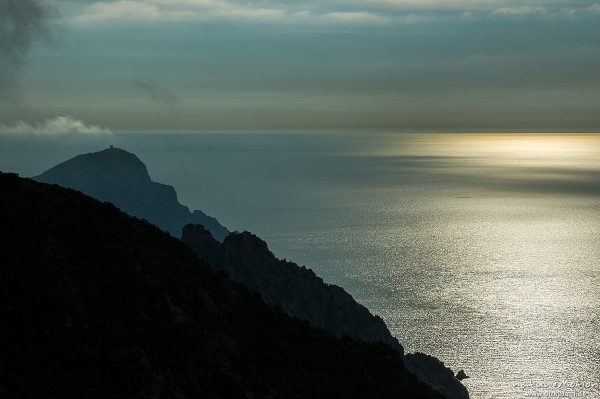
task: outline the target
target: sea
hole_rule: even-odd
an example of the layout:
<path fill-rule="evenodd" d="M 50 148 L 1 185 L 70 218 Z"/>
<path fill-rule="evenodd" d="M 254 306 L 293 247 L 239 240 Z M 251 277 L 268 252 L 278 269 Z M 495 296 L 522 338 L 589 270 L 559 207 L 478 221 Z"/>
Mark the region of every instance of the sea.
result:
<path fill-rule="evenodd" d="M 412 133 L 359 131 L 339 132 L 223 132 L 191 134 L 115 134 L 103 136 L 0 136 L 0 169 L 31 177 L 79 153 L 97 151 L 112 145 L 134 152 L 147 166 L 153 180 L 175 186 L 181 203 L 216 217 L 230 230 L 251 231 L 265 240 L 275 255 L 311 268 L 328 283 L 340 285 L 375 314 L 380 315 L 408 352 L 422 352 L 434 355 L 455 371 L 463 369 L 470 378 L 464 381 L 473 399 L 514 399 L 532 397 L 555 397 L 600 398 L 600 134 L 494 133 Z"/>

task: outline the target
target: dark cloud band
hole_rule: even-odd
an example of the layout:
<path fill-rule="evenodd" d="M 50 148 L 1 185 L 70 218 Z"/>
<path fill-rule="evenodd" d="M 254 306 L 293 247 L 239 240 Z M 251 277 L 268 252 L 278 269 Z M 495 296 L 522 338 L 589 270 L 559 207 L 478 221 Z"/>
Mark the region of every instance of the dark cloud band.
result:
<path fill-rule="evenodd" d="M 17 74 L 22 67 L 27 54 L 35 42 L 47 38 L 50 31 L 49 22 L 50 10 L 41 0 L 0 0 L 0 97 L 6 97 L 10 95 L 16 84 Z"/>

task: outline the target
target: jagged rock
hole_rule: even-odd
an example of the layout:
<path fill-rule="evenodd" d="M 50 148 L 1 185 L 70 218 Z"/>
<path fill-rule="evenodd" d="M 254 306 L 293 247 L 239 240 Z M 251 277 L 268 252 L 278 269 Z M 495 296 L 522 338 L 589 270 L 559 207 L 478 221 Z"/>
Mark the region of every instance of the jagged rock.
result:
<path fill-rule="evenodd" d="M 288 261 L 276 259 L 264 241 L 250 232 L 232 233 L 226 237 L 222 244 L 216 241 L 204 227 L 199 225 L 188 225 L 183 228 L 182 241 L 196 251 L 200 257 L 216 269 L 227 273 L 232 279 L 245 285 L 252 291 L 260 294 L 266 302 L 276 305 L 289 314 L 309 322 L 313 327 L 321 329 L 337 337 L 347 336 L 369 342 L 383 342 L 403 353 L 403 349 L 399 342 L 390 333 L 382 319 L 371 314 L 368 309 L 355 301 L 350 294 L 338 286 L 327 284 L 311 270 Z"/>
<path fill-rule="evenodd" d="M 234 280 L 244 284 L 252 291 L 260 294 L 266 302 L 276 305 L 289 314 L 307 321 L 313 326 L 336 336 L 347 336 L 369 342 L 383 342 L 403 353 L 403 347 L 391 334 L 382 319 L 373 315 L 363 306 L 359 304 L 342 288 L 324 283 L 313 271 L 284 260 L 278 260 L 269 250 L 266 242 L 248 232 L 230 234 L 222 244 L 216 241 L 206 229 L 198 225 L 188 225 L 183 228 L 182 240 L 204 260 L 217 270 L 225 272 Z M 421 381 L 431 386 L 449 399 L 469 399 L 468 390 L 454 377 L 454 373 L 435 357 L 418 353 L 405 356 L 406 367 Z"/>
<path fill-rule="evenodd" d="M 407 354 L 405 357 L 405 364 L 408 370 L 412 372 L 419 380 L 426 383 L 444 395 L 448 399 L 468 399 L 469 395 L 467 390 L 454 375 L 454 372 L 438 359 L 429 355 L 417 352 L 413 354 Z"/>
<path fill-rule="evenodd" d="M 464 370 L 461 369 L 456 375 L 455 378 L 460 381 L 461 381 L 465 379 L 470 378 L 464 371 Z"/>
<path fill-rule="evenodd" d="M 215 219 L 198 210 L 191 213 L 189 209 L 178 202 L 177 195 L 173 187 L 152 181 L 144 164 L 136 155 L 115 147 L 111 147 L 102 151 L 77 156 L 54 167 L 34 178 L 37 181 L 56 184 L 77 190 L 102 201 L 111 202 L 131 215 L 147 220 L 176 237 L 180 237 L 181 229 L 185 224 L 192 223 L 202 224 L 209 229 L 215 238 L 221 241 L 230 232 Z"/>

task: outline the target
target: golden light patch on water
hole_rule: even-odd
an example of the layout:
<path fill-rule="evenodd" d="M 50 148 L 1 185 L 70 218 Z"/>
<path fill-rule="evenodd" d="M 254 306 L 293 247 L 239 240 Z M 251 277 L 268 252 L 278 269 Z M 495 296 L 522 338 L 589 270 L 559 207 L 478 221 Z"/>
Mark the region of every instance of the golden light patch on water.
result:
<path fill-rule="evenodd" d="M 463 151 L 472 154 L 478 152 L 482 154 L 494 154 L 498 156 L 511 158 L 530 157 L 557 158 L 566 158 L 589 157 L 600 153 L 600 134 L 526 134 L 489 134 L 449 136 L 449 140 L 456 141 L 455 145 L 463 147 Z"/>
<path fill-rule="evenodd" d="M 389 135 L 387 146 L 382 146 L 380 155 L 390 156 L 399 155 L 441 156 L 452 157 L 476 157 L 491 160 L 526 162 L 537 162 L 542 160 L 554 164 L 566 162 L 589 166 L 590 162 L 598 162 L 600 155 L 600 133 L 441 133 L 432 134 Z"/>

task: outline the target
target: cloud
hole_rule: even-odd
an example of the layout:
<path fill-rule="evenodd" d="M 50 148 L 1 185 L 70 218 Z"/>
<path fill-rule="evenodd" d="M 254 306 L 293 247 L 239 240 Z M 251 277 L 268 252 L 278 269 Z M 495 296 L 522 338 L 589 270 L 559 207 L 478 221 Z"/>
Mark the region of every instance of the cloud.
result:
<path fill-rule="evenodd" d="M 518 7 L 507 7 L 499 8 L 493 11 L 492 10 L 492 14 L 506 16 L 524 16 L 538 14 L 544 14 L 548 11 L 543 7 L 538 7 L 520 6 Z"/>
<path fill-rule="evenodd" d="M 506 1 L 488 0 L 357 0 L 353 1 L 349 0 L 349 3 L 389 8 L 409 10 L 424 10 L 428 11 L 451 10 L 473 10 L 488 9 L 492 5 L 505 2 Z"/>
<path fill-rule="evenodd" d="M 0 0 L 0 97 L 8 97 L 14 88 L 17 75 L 24 63 L 26 56 L 35 42 L 45 39 L 50 31 L 49 18 L 50 12 L 48 6 L 40 0 Z"/>
<path fill-rule="evenodd" d="M 286 1 L 274 0 L 104 0 L 81 5 L 71 20 L 80 25 L 98 24 L 117 21 L 158 22 L 223 20 L 242 21 L 318 23 L 378 24 L 392 22 L 399 23 L 429 20 L 434 16 L 440 18 L 451 15 L 467 15 L 472 18 L 502 17 L 506 18 L 572 16 L 598 13 L 600 4 L 590 1 L 575 2 L 564 0 L 555 0 L 551 2 L 536 0 L 522 1 L 517 4 L 514 0 L 339 0 L 328 2 L 312 0 Z"/>
<path fill-rule="evenodd" d="M 104 135 L 113 133 L 108 129 L 92 125 L 87 125 L 83 122 L 75 119 L 69 116 L 60 116 L 53 119 L 49 119 L 41 123 L 30 124 L 23 121 L 19 121 L 15 124 L 11 126 L 0 124 L 0 134 L 17 135 L 30 135 L 45 136 L 68 135 Z"/>
<path fill-rule="evenodd" d="M 325 14 L 323 18 L 338 22 L 363 23 L 383 22 L 387 21 L 387 18 L 373 13 L 362 11 L 364 12 L 333 12 Z"/>
<path fill-rule="evenodd" d="M 555 0 L 551 1 L 531 0 L 518 1 L 510 0 L 342 0 L 341 3 L 382 8 L 419 11 L 448 11 L 471 12 L 484 11 L 493 12 L 497 10 L 527 10 L 552 9 L 558 11 L 570 10 L 575 9 L 592 11 L 592 9 L 599 6 L 598 1 L 581 1 L 575 2 L 571 0 Z"/>
<path fill-rule="evenodd" d="M 174 106 L 177 102 L 177 97 L 169 91 L 155 83 L 152 79 L 138 79 L 134 81 L 134 85 L 138 88 L 144 91 L 148 98 L 153 102 L 162 103 L 170 106 Z"/>
<path fill-rule="evenodd" d="M 583 15 L 600 15 L 600 3 L 596 3 L 588 6 L 577 7 L 569 8 L 562 10 L 562 14 L 572 17 Z"/>
<path fill-rule="evenodd" d="M 256 6 L 251 3 L 239 3 L 222 0 L 118 0 L 96 2 L 83 8 L 81 12 L 72 19 L 75 23 L 87 25 L 113 21 L 185 21 L 218 19 L 267 20 L 280 19 L 285 16 L 286 10 L 280 7 L 264 7 Z"/>
<path fill-rule="evenodd" d="M 138 22 L 228 20 L 284 22 L 321 22 L 325 21 L 355 23 L 380 23 L 388 20 L 385 16 L 365 10 L 360 7 L 349 7 L 324 6 L 320 3 L 315 1 L 301 2 L 296 3 L 265 0 L 261 1 L 223 0 L 113 0 L 111 1 L 99 1 L 82 7 L 72 19 L 75 23 L 82 25 L 98 24 L 114 21 L 134 21 Z M 345 6 L 342 1 L 340 5 Z"/>
<path fill-rule="evenodd" d="M 76 21 L 83 23 L 94 23 L 117 19 L 128 20 L 155 20 L 161 17 L 161 11 L 155 4 L 148 4 L 138 1 L 115 1 L 113 2 L 98 2 L 91 5 L 85 9 L 84 13 L 76 17 Z"/>

